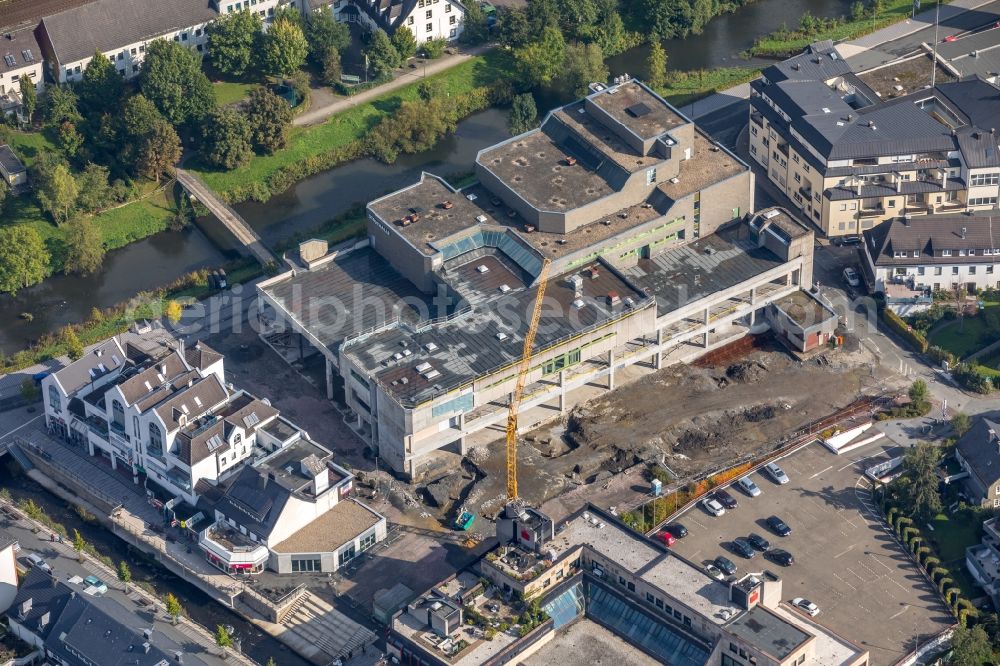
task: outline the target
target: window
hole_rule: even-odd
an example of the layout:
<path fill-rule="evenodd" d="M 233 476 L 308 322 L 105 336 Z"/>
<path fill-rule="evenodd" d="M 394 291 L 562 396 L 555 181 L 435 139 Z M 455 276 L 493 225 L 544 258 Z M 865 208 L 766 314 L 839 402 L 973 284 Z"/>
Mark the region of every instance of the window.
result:
<path fill-rule="evenodd" d="M 553 374 L 573 365 L 580 362 L 581 358 L 581 349 L 575 349 L 554 358 L 542 364 L 542 369 L 543 375 Z"/>
<path fill-rule="evenodd" d="M 195 32 L 195 36 L 201 36 L 202 34 L 202 30 L 201 28 L 197 28 Z"/>
<path fill-rule="evenodd" d="M 896 200 L 894 199 L 890 199 L 888 202 L 888 207 L 891 208 L 895 208 L 896 206 Z"/>
<path fill-rule="evenodd" d="M 449 25 L 455 25 L 456 23 L 456 16 L 453 15 L 449 17 Z"/>
<path fill-rule="evenodd" d="M 450 3 L 446 3 L 444 10 L 446 13 L 450 13 L 452 10 L 452 6 Z"/>
<path fill-rule="evenodd" d="M 939 266 L 934 268 L 934 275 L 939 276 L 943 274 L 943 268 Z"/>
<path fill-rule="evenodd" d="M 61 403 L 61 397 L 58 390 L 55 385 L 50 385 L 48 391 L 50 408 L 56 412 L 62 412 Z"/>
<path fill-rule="evenodd" d="M 429 33 L 433 31 L 433 27 L 432 23 L 427 23 L 425 27 L 425 31 Z"/>
<path fill-rule="evenodd" d="M 808 164 L 804 164 L 804 166 L 803 167 L 805 172 L 808 173 L 810 172 L 810 167 Z"/>
<path fill-rule="evenodd" d="M 944 257 L 948 257 L 952 256 L 952 251 L 949 249 L 946 249 L 942 250 L 942 256 Z"/>
<path fill-rule="evenodd" d="M 427 10 L 425 13 L 425 19 L 431 19 L 432 17 L 432 10 Z"/>
<path fill-rule="evenodd" d="M 657 608 L 662 609 L 663 609 L 664 605 L 662 599 L 658 598 L 655 599 L 655 604 Z"/>
<path fill-rule="evenodd" d="M 959 256 L 962 257 L 966 256 L 967 255 L 967 251 L 964 249 L 960 249 L 959 252 Z"/>
<path fill-rule="evenodd" d="M 917 268 L 917 275 L 920 276 L 924 276 L 925 274 L 925 266 L 921 266 Z"/>
<path fill-rule="evenodd" d="M 840 204 L 840 210 L 842 211 L 846 211 L 847 209 L 847 204 Z"/>
<path fill-rule="evenodd" d="M 970 176 L 970 186 L 977 186 L 996 185 L 1000 184 L 1000 173 L 983 173 L 979 174 L 974 174 Z"/>
<path fill-rule="evenodd" d="M 953 266 L 952 269 L 952 275 L 958 275 L 959 273 L 959 267 L 957 266 Z"/>
<path fill-rule="evenodd" d="M 975 266 L 969 266 L 968 270 L 968 274 L 971 275 L 975 275 L 977 267 Z"/>
<path fill-rule="evenodd" d="M 653 604 L 654 602 L 654 596 L 649 592 L 645 592 L 645 597 L 647 602 Z M 1000 486 L 998 486 L 998 490 L 1000 490 Z"/>
<path fill-rule="evenodd" d="M 124 430 L 124 410 L 122 404 L 119 400 L 115 399 L 112 402 L 112 420 L 115 425 Z"/>
<path fill-rule="evenodd" d="M 356 554 L 356 552 L 354 544 L 351 544 L 343 549 L 338 555 L 338 564 L 342 566 L 353 559 Z"/>
<path fill-rule="evenodd" d="M 292 567 L 292 572 L 317 572 L 321 571 L 321 560 L 317 559 L 292 559 L 291 563 Z"/>
<path fill-rule="evenodd" d="M 801 183 L 801 175 L 797 173 L 795 173 L 794 176 L 794 178 L 797 183 Z"/>
<path fill-rule="evenodd" d="M 413 25 L 414 21 L 414 17 L 412 15 L 408 17 L 407 21 L 407 25 Z"/>
<path fill-rule="evenodd" d="M 755 125 L 751 125 L 751 133 L 753 136 L 757 136 L 758 135 L 758 131 L 756 126 Z"/>
<path fill-rule="evenodd" d="M 359 544 L 359 551 L 364 552 L 372 547 L 376 542 L 376 532 L 371 532 L 371 533 L 361 538 Z"/>
<path fill-rule="evenodd" d="M 163 439 L 162 432 L 156 423 L 149 423 L 149 442 L 148 451 L 151 455 L 162 456 L 163 452 Z"/>
<path fill-rule="evenodd" d="M 137 49 L 135 48 L 131 48 L 130 51 L 130 55 L 134 56 L 137 55 Z"/>
<path fill-rule="evenodd" d="M 70 69 L 67 69 L 65 72 L 66 79 L 72 77 L 73 73 L 74 72 Z"/>
<path fill-rule="evenodd" d="M 792 158 L 795 163 L 799 163 L 800 159 L 797 153 L 793 153 L 792 156 Z"/>
<path fill-rule="evenodd" d="M 920 251 L 918 250 L 913 250 L 912 253 L 912 257 L 915 258 L 919 258 L 920 254 Z"/>
<path fill-rule="evenodd" d="M 994 272 L 994 267 L 993 265 L 989 265 L 985 267 L 985 273 L 988 274 L 993 274 Z"/>
<path fill-rule="evenodd" d="M 628 591 L 633 592 L 635 591 L 635 585 L 632 581 L 628 582 L 626 586 L 628 590 Z"/>
<path fill-rule="evenodd" d="M 79 74 L 81 71 L 81 67 L 82 66 L 78 65 L 74 67 L 74 73 Z"/>
<path fill-rule="evenodd" d="M 969 199 L 969 206 L 996 206 L 997 204 L 998 198 L 994 196 L 995 197 L 973 197 Z"/>
<path fill-rule="evenodd" d="M 619 584 L 624 586 L 626 581 L 624 577 L 619 575 L 618 580 Z"/>
<path fill-rule="evenodd" d="M 188 41 L 188 33 L 186 32 L 181 34 L 181 40 L 184 41 Z"/>
<path fill-rule="evenodd" d="M 140 45 L 139 50 L 140 53 L 144 53 L 145 51 L 145 45 Z"/>

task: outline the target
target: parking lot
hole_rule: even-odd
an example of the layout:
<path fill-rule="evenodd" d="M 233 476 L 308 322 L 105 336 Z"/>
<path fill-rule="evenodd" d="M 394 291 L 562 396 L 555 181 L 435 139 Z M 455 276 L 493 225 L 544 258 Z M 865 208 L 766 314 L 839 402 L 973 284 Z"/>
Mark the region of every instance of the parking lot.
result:
<path fill-rule="evenodd" d="M 891 455 L 886 438 L 840 458 L 815 442 L 778 462 L 791 481 L 782 487 L 760 472 L 751 476 L 763 493 L 753 499 L 735 487 L 728 490 L 740 505 L 717 519 L 699 505 L 677 519 L 691 532 L 672 549 L 697 563 L 705 564 L 723 554 L 739 566 L 739 574 L 768 569 L 782 576 L 785 601 L 801 596 L 813 601 L 821 608 L 817 621 L 870 650 L 872 665 L 890 665 L 915 648 L 917 642 L 936 634 L 954 621 L 928 583 L 874 515 L 869 491 L 862 475 L 865 468 Z M 749 561 L 728 550 L 728 542 L 753 532 L 765 537 L 775 547 L 792 552 L 796 562 L 786 569 L 763 559 L 759 553 Z M 775 514 L 793 529 L 791 534 L 783 538 L 773 534 L 764 521 Z"/>

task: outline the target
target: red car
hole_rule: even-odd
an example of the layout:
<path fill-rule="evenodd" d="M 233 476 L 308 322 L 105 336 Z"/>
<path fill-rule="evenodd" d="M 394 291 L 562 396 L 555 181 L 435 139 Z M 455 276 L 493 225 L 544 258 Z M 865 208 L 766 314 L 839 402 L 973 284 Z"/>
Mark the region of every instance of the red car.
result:
<path fill-rule="evenodd" d="M 656 535 L 656 538 L 660 540 L 665 546 L 670 547 L 674 545 L 677 541 L 676 537 L 667 530 L 663 530 Z"/>

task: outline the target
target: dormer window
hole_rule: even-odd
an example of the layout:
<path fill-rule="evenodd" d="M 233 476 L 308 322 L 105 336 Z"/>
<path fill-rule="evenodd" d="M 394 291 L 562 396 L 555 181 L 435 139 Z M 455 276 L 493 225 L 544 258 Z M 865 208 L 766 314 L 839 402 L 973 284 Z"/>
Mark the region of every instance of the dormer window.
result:
<path fill-rule="evenodd" d="M 945 249 L 947 250 L 942 250 L 942 255 L 940 255 L 944 257 L 948 257 L 952 256 L 952 252 L 953 251 Z"/>

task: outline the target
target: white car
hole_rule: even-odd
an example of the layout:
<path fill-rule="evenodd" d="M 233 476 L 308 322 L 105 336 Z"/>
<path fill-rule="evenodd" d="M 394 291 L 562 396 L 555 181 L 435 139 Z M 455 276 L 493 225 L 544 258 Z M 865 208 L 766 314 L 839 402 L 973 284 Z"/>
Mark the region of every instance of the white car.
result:
<path fill-rule="evenodd" d="M 844 278 L 848 285 L 852 287 L 856 287 L 860 286 L 860 281 L 859 277 L 857 273 L 854 269 L 850 267 L 846 267 L 843 272 Z"/>
<path fill-rule="evenodd" d="M 816 616 L 820 611 L 819 607 L 814 603 L 807 599 L 800 597 L 792 599 L 792 605 L 793 605 L 810 616 Z"/>
<path fill-rule="evenodd" d="M 705 569 L 709 576 L 716 580 L 723 580 L 725 577 L 724 573 L 716 566 L 713 564 L 707 564 Z"/>
<path fill-rule="evenodd" d="M 725 514 L 726 510 L 719 501 L 711 498 L 706 498 L 702 500 L 703 507 L 711 514 L 716 517 L 719 517 Z"/>
<path fill-rule="evenodd" d="M 47 573 L 52 573 L 52 570 L 49 564 L 44 561 L 40 556 L 34 553 L 29 553 L 25 558 L 32 567 L 41 569 Z"/>
<path fill-rule="evenodd" d="M 765 465 L 764 469 L 775 482 L 781 485 L 789 483 L 789 478 L 781 468 L 777 464 L 772 462 Z"/>
<path fill-rule="evenodd" d="M 761 490 L 749 476 L 744 476 L 737 480 L 737 484 L 745 493 L 751 497 L 756 497 L 761 494 Z"/>

